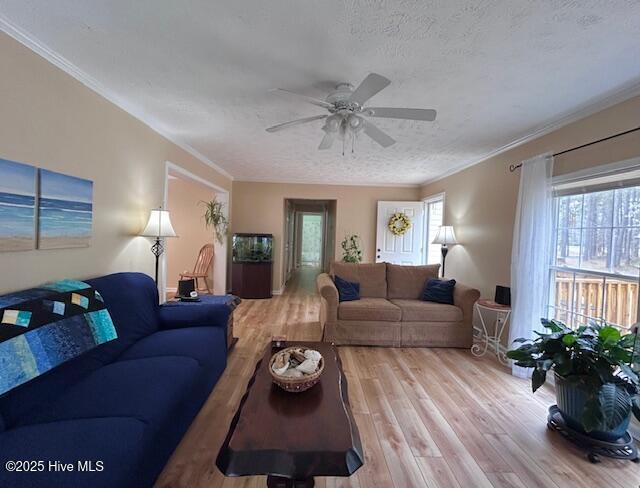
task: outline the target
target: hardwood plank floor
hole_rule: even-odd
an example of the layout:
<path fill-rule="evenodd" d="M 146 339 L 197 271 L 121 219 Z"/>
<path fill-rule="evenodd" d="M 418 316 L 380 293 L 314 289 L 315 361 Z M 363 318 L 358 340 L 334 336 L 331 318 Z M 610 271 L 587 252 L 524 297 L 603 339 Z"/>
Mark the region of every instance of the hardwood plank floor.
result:
<path fill-rule="evenodd" d="M 584 455 L 546 427 L 546 409 L 554 400 L 553 391 L 546 387 L 532 396 L 528 381 L 512 377 L 505 368 L 490 358 L 475 359 L 469 351 L 449 349 L 340 347 L 340 354 L 348 381 L 350 402 L 359 428 L 365 453 L 365 465 L 351 478 L 316 478 L 316 487 L 387 488 L 425 487 L 434 488 L 498 488 L 549 487 L 553 488 L 592 487 L 637 488 L 640 484 L 640 467 L 634 463 L 604 459 L 599 465 L 589 464 Z M 235 328 L 239 341 L 230 355 L 226 371 L 157 481 L 157 487 L 258 488 L 266 485 L 266 477 L 226 478 L 215 467 L 215 458 L 256 362 L 273 335 L 283 335 L 292 340 L 320 340 L 321 332 L 317 321 L 319 301 L 315 291 L 315 269 L 303 268 L 291 281 L 284 295 L 268 300 L 244 300 L 235 313 Z"/>

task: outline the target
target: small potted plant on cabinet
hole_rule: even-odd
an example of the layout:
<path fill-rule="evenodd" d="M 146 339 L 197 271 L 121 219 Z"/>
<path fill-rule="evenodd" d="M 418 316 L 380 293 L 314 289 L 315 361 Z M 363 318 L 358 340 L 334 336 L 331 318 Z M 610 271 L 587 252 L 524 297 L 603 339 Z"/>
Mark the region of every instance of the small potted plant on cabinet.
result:
<path fill-rule="evenodd" d="M 637 373 L 629 366 L 633 363 L 634 345 L 637 335 L 630 333 L 622 334 L 619 329 L 610 325 L 594 323 L 572 330 L 560 321 L 542 319 L 542 324 L 550 333 L 535 333 L 539 336 L 535 340 L 519 339 L 515 341 L 522 344 L 517 348 L 509 351 L 507 355 L 518 366 L 532 369 L 532 388 L 534 392 L 545 383 L 548 372 L 554 369 L 557 405 L 563 420 L 571 429 L 602 441 L 612 442 L 624 436 L 629 425 L 632 412 L 640 420 L 640 381 Z"/>

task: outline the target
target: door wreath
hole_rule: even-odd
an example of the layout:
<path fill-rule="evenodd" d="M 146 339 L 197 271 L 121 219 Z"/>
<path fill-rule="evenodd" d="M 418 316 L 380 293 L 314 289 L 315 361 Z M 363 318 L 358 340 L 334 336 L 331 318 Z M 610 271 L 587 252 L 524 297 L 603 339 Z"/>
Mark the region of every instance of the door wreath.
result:
<path fill-rule="evenodd" d="M 392 215 L 388 223 L 388 228 L 394 235 L 399 236 L 403 235 L 410 229 L 411 225 L 411 221 L 405 213 L 401 212 L 397 212 Z"/>

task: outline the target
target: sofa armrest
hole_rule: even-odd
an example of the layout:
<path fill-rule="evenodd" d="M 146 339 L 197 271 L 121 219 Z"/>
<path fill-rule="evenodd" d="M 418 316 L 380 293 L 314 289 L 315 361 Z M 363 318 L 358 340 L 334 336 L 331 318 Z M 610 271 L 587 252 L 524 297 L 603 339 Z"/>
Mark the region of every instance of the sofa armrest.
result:
<path fill-rule="evenodd" d="M 325 273 L 321 273 L 316 279 L 317 288 L 321 298 L 321 321 L 323 326 L 325 322 L 336 322 L 337 318 L 339 298 L 338 291 L 333 281 L 329 275 Z"/>
<path fill-rule="evenodd" d="M 161 330 L 192 327 L 209 326 L 226 327 L 233 308 L 226 304 L 189 303 L 169 302 L 160 306 L 159 317 Z"/>
<path fill-rule="evenodd" d="M 480 292 L 476 289 L 456 282 L 454 289 L 454 305 L 460 308 L 463 313 L 463 323 L 467 325 L 472 324 L 473 318 L 473 311 L 475 302 L 480 298 Z"/>

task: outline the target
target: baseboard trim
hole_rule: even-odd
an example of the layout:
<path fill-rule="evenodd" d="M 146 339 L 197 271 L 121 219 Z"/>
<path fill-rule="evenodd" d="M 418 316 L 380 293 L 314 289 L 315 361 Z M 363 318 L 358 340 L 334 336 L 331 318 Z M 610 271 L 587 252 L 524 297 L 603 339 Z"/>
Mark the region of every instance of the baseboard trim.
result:
<path fill-rule="evenodd" d="M 279 288 L 281 289 L 272 290 L 272 295 L 278 296 L 283 294 L 284 289 L 283 288 Z"/>

